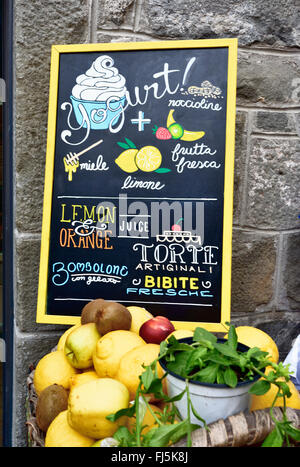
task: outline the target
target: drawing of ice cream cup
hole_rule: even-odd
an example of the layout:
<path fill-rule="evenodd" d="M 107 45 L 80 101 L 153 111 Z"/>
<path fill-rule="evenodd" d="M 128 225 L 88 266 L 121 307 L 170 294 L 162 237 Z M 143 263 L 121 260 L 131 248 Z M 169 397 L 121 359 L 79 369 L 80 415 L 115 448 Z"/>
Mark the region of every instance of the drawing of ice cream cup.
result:
<path fill-rule="evenodd" d="M 72 95 L 70 96 L 76 119 L 79 125 L 85 128 L 89 127 L 92 129 L 112 129 L 118 122 L 124 111 L 126 100 L 126 89 L 125 85 L 126 81 L 124 77 L 119 73 L 117 68 L 113 66 L 114 62 L 112 58 L 106 55 L 103 55 L 98 57 L 87 71 L 76 78 L 76 84 L 72 90 Z"/>
<path fill-rule="evenodd" d="M 76 119 L 79 125 L 85 128 L 88 127 L 88 121 L 91 129 L 107 129 L 115 125 L 119 120 L 124 108 L 126 99 L 124 97 L 120 99 L 111 98 L 104 102 L 91 101 L 78 99 L 70 95 Z"/>

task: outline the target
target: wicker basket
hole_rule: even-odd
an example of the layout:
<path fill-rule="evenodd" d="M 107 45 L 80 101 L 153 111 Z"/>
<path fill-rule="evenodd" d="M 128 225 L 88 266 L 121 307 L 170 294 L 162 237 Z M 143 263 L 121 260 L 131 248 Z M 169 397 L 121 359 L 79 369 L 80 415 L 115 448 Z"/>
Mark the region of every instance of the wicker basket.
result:
<path fill-rule="evenodd" d="M 225 420 L 220 420 L 209 425 L 211 435 L 215 432 L 218 438 L 223 429 L 224 434 L 227 429 L 231 432 L 235 431 L 236 423 L 241 423 L 240 428 L 243 428 L 239 434 L 241 443 L 236 445 L 234 440 L 230 437 L 220 442 L 219 447 L 230 447 L 259 446 L 263 439 L 259 439 L 260 435 L 257 429 L 256 422 L 258 418 L 262 418 L 262 426 L 268 426 L 268 432 L 272 431 L 274 425 L 269 414 L 269 409 L 264 409 L 250 413 L 242 412 L 236 415 L 229 417 Z M 45 447 L 45 433 L 38 426 L 36 419 L 36 409 L 38 397 L 33 383 L 35 367 L 31 365 L 27 379 L 26 416 L 28 447 Z M 205 429 L 200 428 L 192 433 L 193 446 L 202 447 L 214 447 L 213 440 L 207 433 Z M 287 408 L 287 418 L 292 421 L 294 426 L 300 429 L 300 410 Z M 282 419 L 282 409 L 276 406 L 273 411 L 276 418 Z M 174 447 L 182 447 L 186 446 L 186 438 L 171 446 Z M 293 443 L 290 445 L 299 447 L 300 443 Z M 57 346 L 50 351 L 57 351 Z"/>
<path fill-rule="evenodd" d="M 30 373 L 27 378 L 27 387 L 26 410 L 26 419 L 28 446 L 31 447 L 44 447 L 45 443 L 45 433 L 38 427 L 36 419 L 36 409 L 37 401 L 38 397 L 35 390 L 33 382 L 34 374 L 34 367 L 30 367 Z"/>

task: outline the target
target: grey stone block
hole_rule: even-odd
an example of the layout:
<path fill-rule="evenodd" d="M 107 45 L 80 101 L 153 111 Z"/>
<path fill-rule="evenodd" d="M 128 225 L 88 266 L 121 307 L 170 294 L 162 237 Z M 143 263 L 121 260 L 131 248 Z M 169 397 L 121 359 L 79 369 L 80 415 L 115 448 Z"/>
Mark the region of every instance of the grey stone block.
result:
<path fill-rule="evenodd" d="M 253 137 L 251 145 L 250 160 L 248 170 L 248 194 L 246 220 L 246 225 L 249 226 L 264 229 L 270 229 L 285 230 L 299 227 L 299 203 L 300 199 L 299 188 L 300 164 L 299 165 L 300 147 L 299 138 L 265 138 Z"/>
<path fill-rule="evenodd" d="M 261 133 L 273 133 L 286 134 L 297 135 L 297 131 L 296 124 L 297 113 L 293 113 L 272 111 L 262 111 L 257 111 L 255 115 L 253 131 Z"/>
<path fill-rule="evenodd" d="M 259 103 L 260 105 L 283 106 L 299 106 L 299 101 L 298 88 L 300 88 L 299 84 L 300 68 L 300 55 L 280 55 L 255 53 L 251 51 L 239 50 L 238 57 L 237 94 L 237 103 L 241 105 L 246 105 Z"/>
<path fill-rule="evenodd" d="M 17 421 L 14 428 L 14 447 L 27 447 L 26 411 L 26 405 L 27 391 L 26 380 L 31 370 L 32 365 L 36 365 L 41 358 L 52 350 L 55 346 L 59 337 L 59 334 L 51 333 L 47 334 L 29 334 L 17 335 L 15 339 L 15 369 L 15 384 L 14 388 L 15 400 L 15 417 Z"/>
<path fill-rule="evenodd" d="M 142 20 L 140 24 L 141 28 L 160 37 L 191 39 L 196 39 L 223 37 L 238 37 L 241 45 L 257 44 L 272 45 L 277 47 L 286 46 L 296 46 L 300 44 L 299 17 L 299 6 L 295 0 L 275 1 L 268 0 L 261 2 L 254 0 L 245 1 L 241 0 L 213 0 L 209 2 L 202 0 L 172 0 L 145 0 Z"/>
<path fill-rule="evenodd" d="M 38 240 L 26 239 L 20 239 L 16 241 L 16 299 L 18 312 L 16 317 L 17 325 L 21 332 L 28 332 L 33 331 L 36 311 L 38 286 L 39 265 L 40 247 L 40 243 Z"/>
<path fill-rule="evenodd" d="M 300 312 L 300 230 L 298 232 L 287 234 L 283 246 L 283 253 L 282 276 L 282 282 L 280 291 L 284 303 L 287 303 L 290 309 L 296 311 Z M 300 227 L 300 219 L 297 220 Z"/>
<path fill-rule="evenodd" d="M 231 309 L 233 313 L 249 313 L 254 312 L 270 303 L 273 297 L 274 289 L 274 277 L 276 261 L 276 236 L 263 234 L 255 232 L 250 232 L 234 229 L 233 234 L 232 259 L 232 304 Z"/>
<path fill-rule="evenodd" d="M 16 304 L 17 308 L 16 323 L 20 331 L 24 332 L 59 331 L 65 329 L 65 326 L 56 325 L 42 324 L 36 323 L 36 314 L 38 290 L 39 269 L 40 251 L 40 240 L 35 238 L 29 237 L 25 238 L 21 237 L 16 240 Z"/>
<path fill-rule="evenodd" d="M 16 129 L 16 145 L 18 149 L 16 152 L 16 173 L 15 177 L 16 187 L 16 202 L 15 206 L 16 226 L 18 230 L 32 233 L 41 231 L 43 202 L 44 180 L 46 149 L 46 127 L 41 128 L 40 134 L 38 136 L 38 144 L 32 134 L 26 139 L 27 130 L 21 127 Z M 26 146 L 23 141 L 27 141 L 27 146 L 22 152 L 22 147 Z"/>
<path fill-rule="evenodd" d="M 300 137 L 300 112 L 298 112 L 294 114 L 294 118 L 296 130 L 299 137 Z"/>
<path fill-rule="evenodd" d="M 86 41 L 88 36 L 88 4 L 79 0 L 54 1 L 36 0 L 29 2 L 22 0 L 15 0 L 15 83 L 16 87 L 15 98 L 15 113 L 16 117 L 15 128 L 16 180 L 16 219 L 17 227 L 22 231 L 39 233 L 41 226 L 44 179 L 44 169 L 46 149 L 46 137 L 48 106 L 49 75 L 51 44 L 81 43 Z"/>
<path fill-rule="evenodd" d="M 133 29 L 134 24 L 135 2 L 134 0 L 97 0 L 98 4 L 98 9 L 97 28 L 106 29 L 118 29 L 119 27 Z"/>
<path fill-rule="evenodd" d="M 235 153 L 234 176 L 234 200 L 233 221 L 234 225 L 239 223 L 241 207 L 243 190 L 244 178 L 244 174 L 246 158 L 247 144 L 247 139 L 248 119 L 247 112 L 238 111 L 236 115 L 235 143 Z"/>
<path fill-rule="evenodd" d="M 97 42 L 100 43 L 110 43 L 131 42 L 136 42 L 149 41 L 149 38 L 143 39 L 141 37 L 128 34 L 128 32 L 124 30 L 123 32 L 119 32 L 114 34 L 110 33 L 110 31 L 104 31 L 102 30 L 98 32 L 97 37 Z"/>

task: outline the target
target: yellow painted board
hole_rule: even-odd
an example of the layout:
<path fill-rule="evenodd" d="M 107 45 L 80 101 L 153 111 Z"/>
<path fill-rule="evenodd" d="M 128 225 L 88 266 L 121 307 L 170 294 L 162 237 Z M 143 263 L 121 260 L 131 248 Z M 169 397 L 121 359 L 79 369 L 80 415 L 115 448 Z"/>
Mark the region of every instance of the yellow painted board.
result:
<path fill-rule="evenodd" d="M 237 58 L 237 39 L 218 39 L 161 41 L 97 44 L 79 44 L 57 45 L 52 46 L 49 96 L 48 129 L 46 163 L 42 231 L 40 265 L 37 310 L 36 319 L 38 323 L 63 324 L 73 325 L 79 321 L 79 317 L 69 316 L 58 316 L 47 314 L 47 290 L 50 232 L 55 147 L 58 85 L 59 79 L 59 64 L 60 54 L 65 53 L 142 50 L 148 50 L 186 48 L 213 48 L 224 47 L 228 48 L 228 77 L 225 158 L 224 204 L 222 270 L 222 289 L 221 318 L 220 323 L 205 323 L 201 322 L 201 326 L 214 331 L 224 331 L 225 323 L 230 320 L 232 234 L 234 170 L 235 113 Z M 176 328 L 194 329 L 199 323 L 174 321 Z"/>

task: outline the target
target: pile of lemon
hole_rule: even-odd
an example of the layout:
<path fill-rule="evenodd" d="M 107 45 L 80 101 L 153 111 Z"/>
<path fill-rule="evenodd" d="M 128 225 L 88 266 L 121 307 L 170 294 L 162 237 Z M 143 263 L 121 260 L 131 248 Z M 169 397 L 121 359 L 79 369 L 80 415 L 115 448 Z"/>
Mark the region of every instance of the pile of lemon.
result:
<path fill-rule="evenodd" d="M 160 345 L 147 343 L 139 336 L 139 330 L 142 324 L 153 317 L 146 309 L 138 307 L 127 307 L 132 317 L 131 330 L 115 330 L 100 336 L 94 323 L 83 324 L 79 323 L 69 328 L 59 339 L 56 350 L 47 354 L 39 360 L 34 373 L 34 385 L 39 401 L 47 391 L 55 386 L 65 391 L 67 395 L 64 407 L 59 401 L 52 403 L 58 413 L 55 414 L 44 429 L 45 433 L 45 447 L 91 447 L 113 445 L 112 437 L 120 425 L 125 425 L 132 429 L 135 422 L 135 418 L 122 417 L 113 423 L 106 416 L 128 407 L 135 396 L 139 383 L 139 377 L 146 366 L 153 362 L 159 354 Z M 249 326 L 236 327 L 239 341 L 251 347 L 256 346 L 269 353 L 273 361 L 278 362 L 278 349 L 273 339 L 261 330 Z M 92 356 L 83 355 L 84 364 L 67 356 L 67 342 L 79 329 L 82 336 L 93 342 Z M 264 396 L 253 396 L 251 410 L 263 409 L 270 406 L 274 398 L 273 388 Z M 300 396 L 294 385 L 290 382 L 292 397 L 288 399 L 288 406 L 300 409 Z M 149 429 L 154 426 L 155 420 L 148 409 L 142 422 Z M 178 330 L 172 333 L 177 339 L 193 335 L 192 331 Z M 161 412 L 160 401 L 154 400 L 149 394 L 149 401 L 156 412 Z M 162 377 L 163 371 L 158 364 L 158 374 Z"/>
<path fill-rule="evenodd" d="M 48 388 L 57 385 L 65 389 L 68 395 L 67 404 L 54 418 L 45 429 L 45 447 L 85 447 L 101 445 L 101 440 L 111 437 L 120 425 L 134 426 L 134 419 L 130 420 L 126 417 L 122 417 L 115 422 L 107 421 L 106 416 L 127 407 L 134 398 L 139 382 L 139 376 L 144 370 L 144 365 L 148 365 L 156 359 L 159 353 L 159 344 L 147 344 L 139 335 L 139 330 L 142 324 L 153 317 L 146 309 L 138 307 L 128 307 L 132 318 L 130 330 L 115 330 L 100 336 L 94 323 L 83 324 L 79 323 L 69 328 L 59 339 L 56 350 L 49 353 L 40 359 L 35 369 L 33 383 L 39 400 Z M 92 356 L 82 355 L 82 362 L 73 360 L 67 354 L 67 346 L 68 338 L 75 333 L 79 334 L 79 328 L 81 336 L 93 344 Z M 144 421 L 150 427 L 155 421 L 149 410 L 145 415 Z M 158 366 L 158 373 L 161 377 L 164 371 Z M 150 403 L 157 402 L 149 396 Z M 155 405 L 155 411 L 161 411 L 159 407 Z"/>

